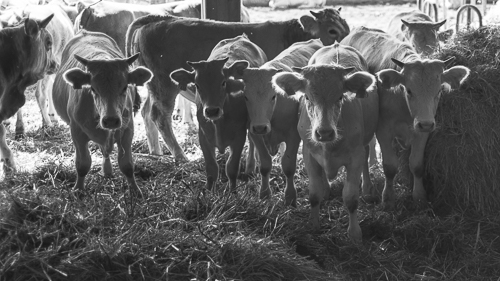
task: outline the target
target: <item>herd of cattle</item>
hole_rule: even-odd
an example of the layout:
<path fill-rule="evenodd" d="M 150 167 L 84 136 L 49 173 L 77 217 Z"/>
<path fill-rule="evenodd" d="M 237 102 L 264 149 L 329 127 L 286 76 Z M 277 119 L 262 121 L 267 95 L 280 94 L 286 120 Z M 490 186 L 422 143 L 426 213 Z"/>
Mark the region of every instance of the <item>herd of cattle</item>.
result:
<path fill-rule="evenodd" d="M 329 189 L 329 181 L 333 180 L 342 166 L 347 169 L 342 198 L 349 213 L 348 234 L 353 241 L 362 241 L 357 215 L 360 183 L 365 200 L 375 201 L 378 197 L 370 180 L 368 159 L 375 135 L 380 145 L 385 176 L 382 204 L 387 209 L 394 208 L 395 198 L 393 180 L 398 171 L 398 159 L 392 145 L 396 138 L 400 144 L 412 148 L 409 163 L 414 179 L 413 198 L 419 205 L 427 200 L 422 180 L 424 148 L 429 135 L 436 127 L 434 119 L 440 96 L 458 88 L 470 72 L 463 66 L 448 67 L 453 58 L 444 61 L 425 58 L 439 47 L 438 29 L 444 22 L 437 23 L 418 11 L 398 15 L 386 32 L 368 27 L 358 27 L 351 30 L 337 9 L 328 8 L 289 21 L 254 23 L 231 23 L 199 19 L 199 1 L 185 1 L 147 6 L 106 2 L 73 6 L 55 0 L 44 6 L 5 7 L 0 16 L 3 27 L 0 32 L 0 122 L 10 118 L 24 105 L 26 88 L 38 82 L 37 95 L 45 124 L 50 124 L 54 108 L 62 120 L 69 125 L 76 152 L 75 163 L 78 176 L 74 191 L 82 191 L 92 162 L 87 143 L 92 140 L 100 146 L 103 156 L 103 173 L 108 176 L 113 172 L 109 156 L 117 142 L 119 168 L 126 177 L 132 193 L 139 197 L 143 195 L 134 178 L 131 144 L 134 131 L 133 116 L 141 102 L 135 86 L 147 85 L 148 95 L 142 111 L 145 122 L 150 153 L 161 154 L 158 136 L 159 131 L 176 160 L 185 162 L 186 158 L 172 131 L 172 117 L 175 99 L 179 93 L 196 104 L 199 127 L 199 142 L 205 159 L 207 188 L 215 188 L 219 173 L 214 151 L 230 148 L 226 169 L 230 187 L 235 190 L 241 154 L 248 135 L 250 146 L 246 172 L 255 171 L 254 148 L 259 160 L 262 179 L 260 198 L 270 197 L 269 179 L 272 160 L 282 142 L 287 143 L 281 162 L 286 178 L 285 204 L 295 206 L 297 196 L 293 181 L 299 144 L 303 142 L 303 157 L 309 180 L 310 221 L 313 227 L 319 227 L 319 206 Z M 0 148 L 4 171 L 9 174 L 15 171 L 14 159 L 5 139 L 5 126 L 0 123 Z"/>

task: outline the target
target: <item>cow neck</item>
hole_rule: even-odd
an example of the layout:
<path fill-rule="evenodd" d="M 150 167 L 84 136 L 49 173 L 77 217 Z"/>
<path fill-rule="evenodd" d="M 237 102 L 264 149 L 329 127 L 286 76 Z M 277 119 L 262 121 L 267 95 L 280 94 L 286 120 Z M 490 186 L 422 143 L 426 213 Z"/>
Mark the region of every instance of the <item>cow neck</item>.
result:
<path fill-rule="evenodd" d="M 300 24 L 298 19 L 293 19 L 281 23 L 285 26 L 283 36 L 284 36 L 285 48 L 283 49 L 286 49 L 292 45 L 293 44 L 297 42 L 307 41 L 315 38 L 309 33 L 305 32 Z"/>
<path fill-rule="evenodd" d="M 1 78 L 9 81 L 12 76 L 15 76 L 16 72 L 16 69 L 19 69 L 19 55 L 17 51 L 20 49 L 19 46 L 16 46 L 16 42 L 21 40 L 16 40 L 19 36 L 20 31 L 23 32 L 19 27 L 14 27 L 12 28 L 7 28 L 0 30 L 0 64 Z M 7 81 L 2 81 L 2 84 L 6 82 Z M 1 84 L 0 87 L 4 87 Z"/>

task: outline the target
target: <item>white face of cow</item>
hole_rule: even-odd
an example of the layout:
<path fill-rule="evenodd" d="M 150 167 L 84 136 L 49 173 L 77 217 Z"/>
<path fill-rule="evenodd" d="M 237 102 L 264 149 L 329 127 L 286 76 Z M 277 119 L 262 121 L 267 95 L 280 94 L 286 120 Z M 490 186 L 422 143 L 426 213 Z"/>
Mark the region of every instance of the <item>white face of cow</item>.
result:
<path fill-rule="evenodd" d="M 438 23 L 424 22 L 408 22 L 404 20 L 400 20 L 403 21 L 402 30 L 406 38 L 419 54 L 426 55 L 431 55 L 439 47 L 438 32 L 439 28 L 447 21 L 445 20 Z"/>
<path fill-rule="evenodd" d="M 74 55 L 77 60 L 87 67 L 88 72 L 85 72 L 79 68 L 74 68 L 66 71 L 63 76 L 67 83 L 73 86 L 74 89 L 81 89 L 82 86 L 90 86 L 94 100 L 95 107 L 100 119 L 99 124 L 101 128 L 108 130 L 115 130 L 127 125 L 132 115 L 131 109 L 126 106 L 127 104 L 131 105 L 132 98 L 131 92 L 128 88 L 129 85 L 135 85 L 142 86 L 152 78 L 153 74 L 147 68 L 139 67 L 129 72 L 129 66 L 137 59 L 138 54 L 126 59 L 100 60 L 90 60 Z"/>
<path fill-rule="evenodd" d="M 374 90 L 375 81 L 375 77 L 369 73 L 360 71 L 350 74 L 355 68 L 346 68 L 336 65 L 314 65 L 301 68 L 299 73 L 291 73 L 289 72 L 279 73 L 273 77 L 273 84 L 277 89 L 284 93 L 293 93 L 300 91 L 305 93 L 305 102 L 307 113 L 311 123 L 310 132 L 310 139 L 317 143 L 333 142 L 338 139 L 339 135 L 337 128 L 338 121 L 341 114 L 342 106 L 345 101 L 349 99 L 366 97 L 367 93 Z"/>
<path fill-rule="evenodd" d="M 327 45 L 331 45 L 336 42 L 340 42 L 344 38 L 350 33 L 350 29 L 347 23 L 344 19 L 340 17 L 341 7 L 337 10 L 335 9 L 328 8 L 317 12 L 310 11 L 313 17 L 305 15 L 300 18 L 300 23 L 305 31 L 311 34 L 316 38 L 319 38 L 325 46 Z"/>
<path fill-rule="evenodd" d="M 442 93 L 446 93 L 453 89 L 457 89 L 460 85 L 467 77 L 469 73 L 469 69 L 462 66 L 455 66 L 445 71 L 443 68 L 455 58 L 451 58 L 446 61 L 436 60 L 419 60 L 408 63 L 403 63 L 394 59 L 393 60 L 398 66 L 402 67 L 401 72 L 393 70 L 385 70 L 381 71 L 377 74 L 381 82 L 383 87 L 387 88 L 404 85 L 406 101 L 411 115 L 414 120 L 413 125 L 414 129 L 419 132 L 432 132 L 435 128 L 435 116 L 440 98 Z"/>

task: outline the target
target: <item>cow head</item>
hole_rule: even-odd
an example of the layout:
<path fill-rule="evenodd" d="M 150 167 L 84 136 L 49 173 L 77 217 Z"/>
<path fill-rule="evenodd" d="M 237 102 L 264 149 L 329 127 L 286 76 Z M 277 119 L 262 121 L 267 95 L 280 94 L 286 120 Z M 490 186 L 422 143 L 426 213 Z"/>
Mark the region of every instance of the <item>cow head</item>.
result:
<path fill-rule="evenodd" d="M 366 97 L 368 93 L 375 90 L 375 84 L 376 80 L 374 76 L 366 72 L 362 71 L 351 73 L 355 68 L 347 68 L 337 65 L 312 65 L 299 69 L 295 69 L 300 73 L 293 73 L 287 72 L 279 73 L 273 77 L 272 83 L 279 92 L 291 94 L 300 91 L 305 93 L 305 104 L 308 116 L 311 122 L 310 139 L 316 143 L 323 142 L 332 142 L 338 139 L 338 135 L 337 126 L 343 103 L 354 98 L 362 98 Z"/>
<path fill-rule="evenodd" d="M 341 8 L 337 9 L 326 8 L 318 12 L 309 11 L 313 16 L 313 17 L 305 15 L 300 18 L 300 23 L 305 31 L 311 34 L 315 37 L 320 39 L 324 45 L 332 45 L 335 41 L 340 42 L 344 38 L 350 33 L 350 29 L 347 23 L 344 19 L 340 17 Z"/>
<path fill-rule="evenodd" d="M 122 59 L 100 60 L 96 59 L 94 60 L 86 59 L 75 54 L 74 56 L 82 65 L 86 67 L 87 71 L 84 71 L 78 67 L 67 70 L 63 75 L 64 80 L 75 89 L 82 89 L 82 86 L 90 87 L 93 97 L 96 110 L 99 115 L 99 124 L 101 128 L 108 130 L 115 130 L 127 125 L 132 112 L 125 112 L 131 110 L 133 97 L 128 85 L 134 85 L 141 86 L 150 81 L 153 75 L 149 69 L 140 66 L 130 71 L 130 67 L 140 54 L 136 54 L 128 58 Z"/>
<path fill-rule="evenodd" d="M 4 120 L 15 114 L 19 108 L 23 106 L 25 102 L 24 92 L 27 87 L 34 84 L 48 72 L 55 68 L 57 64 L 54 58 L 52 50 L 52 36 L 45 28 L 52 18 L 53 14 L 44 19 L 37 21 L 27 18 L 19 25 L 14 27 L 10 27 L 0 30 L 0 120 Z"/>
<path fill-rule="evenodd" d="M 261 68 L 259 69 L 251 68 L 245 70 L 242 78 L 245 85 L 245 90 L 244 94 L 247 108 L 250 120 L 250 125 L 249 129 L 252 134 L 266 134 L 271 132 L 271 121 L 276 103 L 277 97 L 277 92 L 273 89 L 271 81 L 273 76 L 281 71 L 274 68 Z"/>
<path fill-rule="evenodd" d="M 390 69 L 380 71 L 377 75 L 383 88 L 389 88 L 401 85 L 404 86 L 404 93 L 408 108 L 413 119 L 413 126 L 416 131 L 421 132 L 430 132 L 434 130 L 435 126 L 435 116 L 438 104 L 442 93 L 446 93 L 453 89 L 457 89 L 460 85 L 467 77 L 469 73 L 469 69 L 463 66 L 455 66 L 447 70 L 444 68 L 455 58 L 453 57 L 445 61 L 437 60 L 417 60 L 405 63 L 392 59 L 395 64 L 402 68 L 400 72 Z"/>
<path fill-rule="evenodd" d="M 197 95 L 200 98 L 203 109 L 203 114 L 206 118 L 214 121 L 220 118 L 224 114 L 223 109 L 224 103 L 228 94 L 244 90 L 244 86 L 242 82 L 234 79 L 230 79 L 230 77 L 240 78 L 244 71 L 248 66 L 248 61 L 237 61 L 228 67 L 224 67 L 229 58 L 206 61 L 194 62 L 187 62 L 194 70 L 190 72 L 183 69 L 178 69 L 170 74 L 172 81 L 177 84 L 181 90 L 186 90 L 188 84 L 193 83 L 195 84 Z"/>
<path fill-rule="evenodd" d="M 441 26 L 445 24 L 446 20 L 437 23 L 425 22 L 409 22 L 402 19 L 401 20 L 403 24 L 401 28 L 406 38 L 419 54 L 428 55 L 432 54 L 436 50 L 439 45 L 438 35 L 438 31 Z"/>

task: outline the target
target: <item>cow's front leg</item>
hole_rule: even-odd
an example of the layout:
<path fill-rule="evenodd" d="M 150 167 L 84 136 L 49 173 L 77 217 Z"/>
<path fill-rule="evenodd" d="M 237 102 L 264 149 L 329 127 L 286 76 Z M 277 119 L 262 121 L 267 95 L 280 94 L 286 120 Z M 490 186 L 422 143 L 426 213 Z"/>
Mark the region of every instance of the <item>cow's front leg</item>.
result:
<path fill-rule="evenodd" d="M 260 162 L 260 171 L 262 180 L 261 181 L 260 195 L 260 199 L 266 199 L 270 197 L 272 193 L 269 184 L 269 179 L 272 166 L 272 159 L 263 140 L 262 136 L 256 135 L 250 133 L 249 136 L 251 139 L 250 143 L 254 143 L 256 149 L 259 156 Z M 249 155 L 250 157 L 250 152 Z"/>
<path fill-rule="evenodd" d="M 47 86 L 49 82 L 49 79 L 46 75 L 45 77 L 37 82 L 36 87 L 35 96 L 37 100 L 42 117 L 43 126 L 41 127 L 48 127 L 52 125 L 51 120 L 49 117 L 48 112 L 47 101 L 48 99 Z"/>
<path fill-rule="evenodd" d="M 216 160 L 215 153 L 215 146 L 210 142 L 202 129 L 204 125 L 213 126 L 213 125 L 206 121 L 202 121 L 198 117 L 199 123 L 199 139 L 200 147 L 202 151 L 205 161 L 205 167 L 207 180 L 206 185 L 206 189 L 213 190 L 215 186 L 218 179 L 218 172 L 219 168 Z M 208 124 L 203 124 L 202 122 L 206 122 Z"/>
<path fill-rule="evenodd" d="M 367 160 L 364 148 L 360 148 L 352 158 L 352 160 L 350 164 L 346 166 L 346 177 L 342 193 L 343 197 L 343 202 L 349 213 L 349 220 L 348 233 L 351 240 L 356 243 L 362 243 L 362 233 L 359 224 L 357 216 L 357 212 L 359 196 L 359 187 L 363 166 Z"/>
<path fill-rule="evenodd" d="M 249 139 L 249 143 L 246 161 L 245 166 L 245 174 L 248 176 L 253 176 L 255 172 L 256 168 L 256 164 L 255 145 L 250 137 Z"/>
<path fill-rule="evenodd" d="M 113 176 L 113 172 L 111 163 L 110 159 L 110 155 L 112 152 L 114 145 L 114 137 L 112 133 L 108 132 L 106 132 L 107 136 L 105 145 L 99 145 L 101 150 L 103 159 L 102 160 L 102 172 L 105 177 L 111 177 Z"/>
<path fill-rule="evenodd" d="M 17 119 L 16 117 L 15 134 L 15 139 L 18 140 L 23 139 L 25 136 L 25 131 L 23 117 L 23 113 L 22 108 L 19 108 L 16 114 Z"/>
<path fill-rule="evenodd" d="M 4 175 L 8 175 L 13 173 L 16 171 L 16 167 L 12 153 L 6 142 L 6 129 L 3 123 L 1 121 L 0 124 L 0 146 L 1 160 L 3 163 L 3 167 Z"/>
<path fill-rule="evenodd" d="M 145 198 L 141 190 L 137 185 L 134 174 L 134 164 L 131 149 L 134 130 L 133 124 L 133 120 L 130 120 L 130 124 L 128 128 L 124 130 L 121 136 L 117 141 L 118 151 L 118 160 L 119 168 L 126 178 L 129 186 L 130 194 L 138 198 Z M 109 137 L 112 138 L 112 136 Z"/>
<path fill-rule="evenodd" d="M 297 193 L 296 189 L 294 185 L 294 177 L 296 169 L 296 163 L 298 148 L 300 144 L 300 136 L 295 136 L 299 139 L 295 141 L 295 137 L 289 137 L 284 153 L 282 154 L 281 163 L 282 169 L 286 177 L 285 201 L 285 205 L 288 206 L 296 207 L 297 201 Z M 280 144 L 280 148 L 282 147 Z"/>
<path fill-rule="evenodd" d="M 230 146 L 230 153 L 228 159 L 226 163 L 226 174 L 229 180 L 229 186 L 231 191 L 236 191 L 236 182 L 239 172 L 240 159 L 246 138 L 246 128 L 245 131 L 234 139 L 233 143 Z"/>
<path fill-rule="evenodd" d="M 365 201 L 370 203 L 377 202 L 378 200 L 377 196 L 376 191 L 371 181 L 369 171 L 369 158 L 372 152 L 371 150 L 372 148 L 371 143 L 373 140 L 373 138 L 369 145 L 364 146 L 364 160 L 363 164 L 362 181 L 362 187 L 363 197 Z"/>
<path fill-rule="evenodd" d="M 412 196 L 415 203 L 420 207 L 425 207 L 427 200 L 427 195 L 423 184 L 424 164 L 424 152 L 429 133 L 415 133 L 411 143 L 411 151 L 409 161 L 409 166 L 413 176 L 414 183 Z"/>
<path fill-rule="evenodd" d="M 385 176 L 385 183 L 384 188 L 382 194 L 382 205 L 385 210 L 390 210 L 394 209 L 395 203 L 395 193 L 393 185 L 394 178 L 398 172 L 398 159 L 397 155 L 392 146 L 392 141 L 394 137 L 388 132 L 384 132 L 380 131 L 382 132 L 377 132 L 377 139 L 379 143 L 381 149 L 382 155 L 383 169 Z"/>
<path fill-rule="evenodd" d="M 311 208 L 310 218 L 309 220 L 311 224 L 313 229 L 319 229 L 320 226 L 319 219 L 320 204 L 325 195 L 326 190 L 330 187 L 325 173 L 323 168 L 314 158 L 309 152 L 309 149 L 307 148 L 307 144 L 303 144 L 303 158 L 305 165 L 306 170 L 309 178 L 309 200 Z"/>
<path fill-rule="evenodd" d="M 90 170 L 91 166 L 91 156 L 88 147 L 89 138 L 85 133 L 80 130 L 74 125 L 72 127 L 70 124 L 71 130 L 71 134 L 72 138 L 75 148 L 75 164 L 77 175 L 77 180 L 74 186 L 74 190 L 79 198 L 83 193 L 85 182 L 85 178 Z"/>

